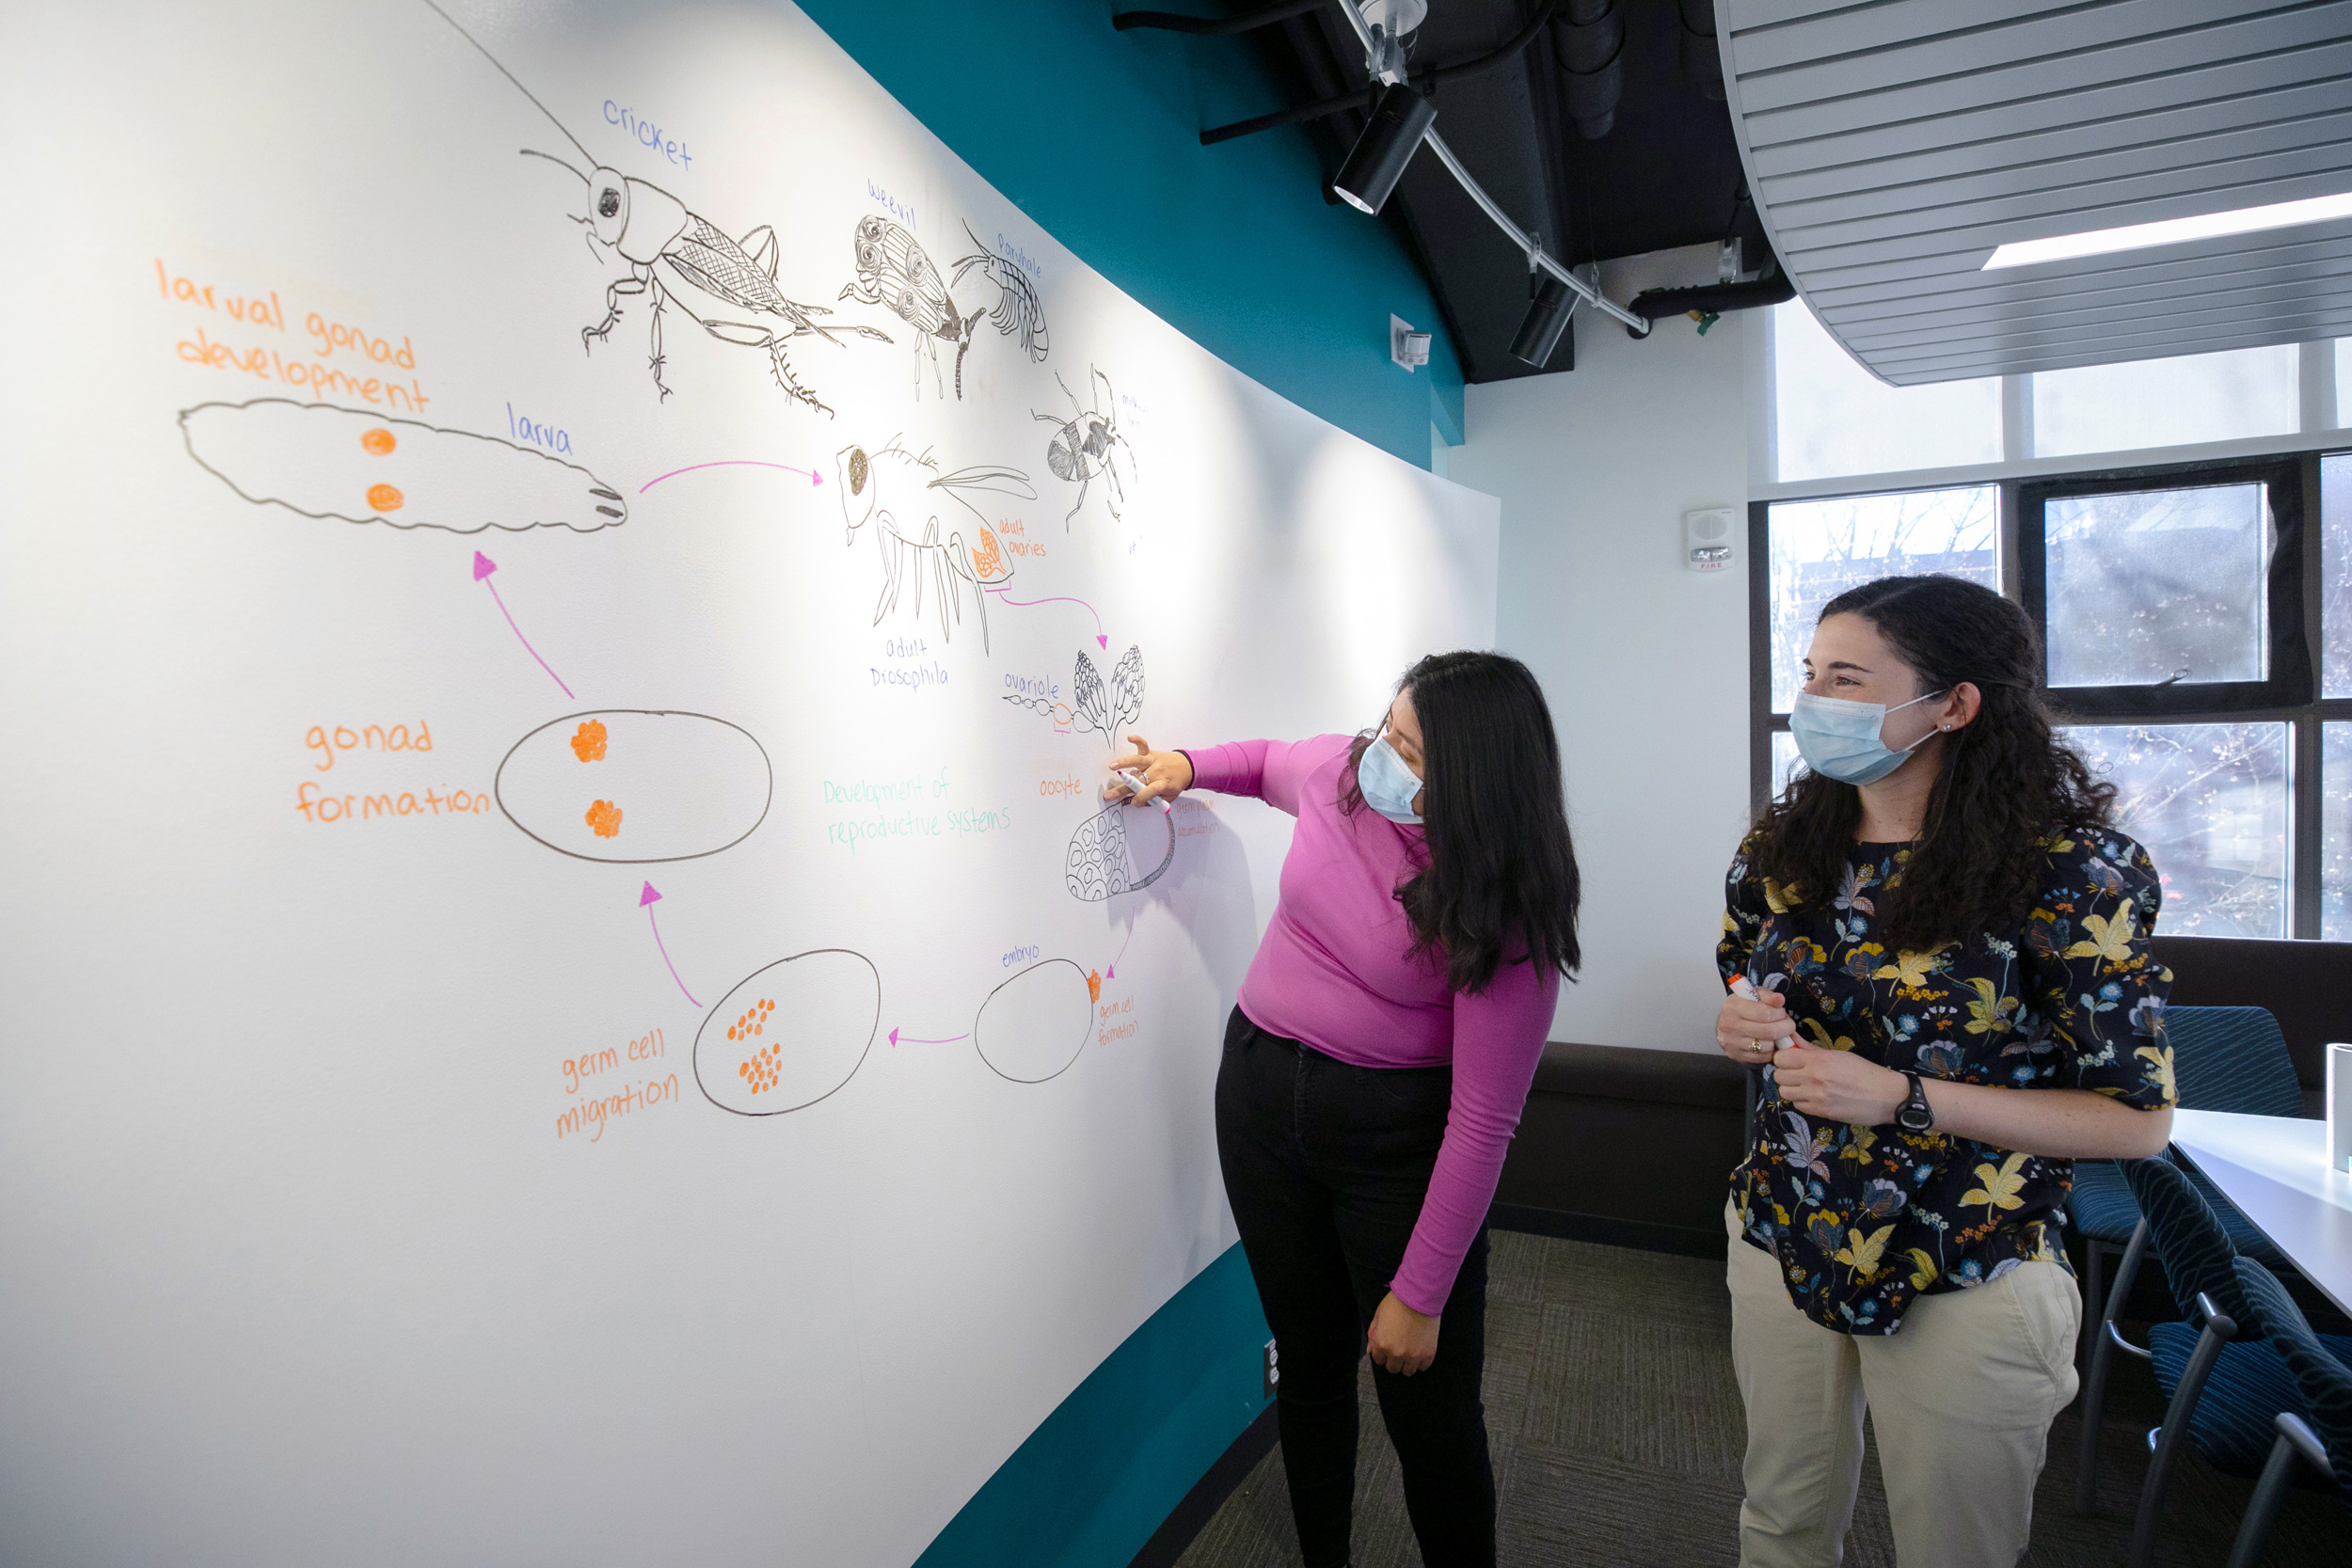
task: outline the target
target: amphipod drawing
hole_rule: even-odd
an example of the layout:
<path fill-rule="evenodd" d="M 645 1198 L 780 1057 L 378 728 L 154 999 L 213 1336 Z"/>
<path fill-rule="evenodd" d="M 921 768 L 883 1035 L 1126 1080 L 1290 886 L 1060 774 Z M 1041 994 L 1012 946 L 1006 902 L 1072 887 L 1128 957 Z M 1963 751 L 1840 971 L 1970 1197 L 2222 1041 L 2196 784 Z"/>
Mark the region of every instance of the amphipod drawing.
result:
<path fill-rule="evenodd" d="M 1121 894 L 1141 890 L 1158 879 L 1171 866 L 1176 847 L 1175 818 L 1166 813 L 1136 809 L 1121 802 L 1106 807 L 1083 822 L 1069 843 L 1065 864 L 1065 883 L 1072 895 L 1083 901 L 1100 902 Z M 1156 864 L 1145 870 L 1130 838 L 1130 833 L 1166 834 L 1166 848 Z"/>
<path fill-rule="evenodd" d="M 179 417 L 186 448 L 195 461 L 254 504 L 275 504 L 310 517 L 464 533 L 557 527 L 583 532 L 618 525 L 628 518 L 622 496 L 583 467 L 499 437 L 446 429 L 373 411 L 262 398 L 245 404 L 209 403 L 183 410 Z"/>
<path fill-rule="evenodd" d="M 876 625 L 899 607 L 909 586 L 914 590 L 910 610 L 920 617 L 926 584 L 933 591 L 942 637 L 948 640 L 961 615 L 961 589 L 968 584 L 987 648 L 986 590 L 1009 580 L 1013 571 L 999 541 L 965 491 L 990 491 L 1033 500 L 1037 497 L 1025 473 L 1006 467 L 976 466 L 943 474 L 929 452 L 909 452 L 895 439 L 876 451 L 853 444 L 835 454 L 848 543 L 853 544 L 858 531 L 871 523 L 882 563 L 883 582 L 873 618 Z M 940 495 L 951 498 L 972 514 L 975 540 L 968 545 L 960 530 L 943 533 L 935 508 Z"/>
<path fill-rule="evenodd" d="M 1090 366 L 1090 393 L 1097 395 L 1093 405 L 1081 404 L 1057 371 L 1057 379 L 1075 410 L 1075 417 L 1065 421 L 1057 415 L 1033 412 L 1033 419 L 1058 426 L 1046 450 L 1048 467 L 1057 478 L 1079 484 L 1079 496 L 1065 518 L 1065 530 L 1085 503 L 1089 487 L 1096 477 L 1105 478 L 1110 491 L 1109 509 L 1114 519 L 1119 519 L 1123 492 L 1114 463 L 1114 449 L 1125 447 L 1131 470 L 1134 463 L 1133 448 L 1118 432 L 1113 412 L 1117 401 L 1108 377 Z"/>
<path fill-rule="evenodd" d="M 1085 650 L 1078 651 L 1074 666 L 1070 705 L 1056 703 L 1041 696 L 1007 695 L 1004 702 L 1038 712 L 1074 731 L 1099 733 L 1114 750 L 1119 735 L 1139 717 L 1144 698 L 1145 679 L 1139 646 L 1131 646 L 1116 665 L 1107 685 Z"/>
<path fill-rule="evenodd" d="M 913 235 L 900 225 L 874 214 L 860 219 L 853 237 L 857 277 L 836 297 L 883 305 L 917 330 L 915 390 L 919 401 L 922 356 L 929 355 L 936 391 L 946 396 L 938 360 L 941 342 L 955 344 L 955 397 L 961 399 L 961 371 L 979 317 L 985 312 L 1001 334 L 1020 333 L 1025 353 L 1040 362 L 1046 356 L 1046 332 L 1041 308 L 1034 290 L 1017 267 L 985 249 L 958 261 L 951 278 L 945 279 Z M 1000 290 L 996 303 L 963 313 L 950 293 L 975 267 Z"/>
<path fill-rule="evenodd" d="M 965 230 L 977 250 L 957 261 L 950 278 L 951 285 L 961 285 L 967 273 L 977 269 L 1001 291 L 998 302 L 990 311 L 990 323 L 1003 335 L 1019 335 L 1023 351 L 1033 362 L 1044 363 L 1049 352 L 1049 338 L 1041 304 L 1033 285 L 1016 263 L 992 251 L 966 224 Z"/>
<path fill-rule="evenodd" d="M 580 331 L 584 350 L 606 341 L 621 317 L 623 296 L 649 298 L 650 373 L 664 401 L 672 390 L 663 381 L 662 313 L 673 306 L 720 341 L 767 351 L 777 385 L 795 400 L 829 415 L 833 410 L 796 378 L 785 349 L 788 341 L 812 334 L 840 347 L 839 332 L 888 343 L 889 336 L 870 326 L 818 323 L 830 309 L 787 298 L 776 278 L 780 249 L 772 227 L 761 225 L 734 239 L 660 187 L 600 165 L 570 131 L 466 30 L 441 11 L 441 15 L 555 125 L 590 166 L 586 173 L 557 155 L 525 148 L 523 155 L 544 159 L 570 171 L 586 188 L 589 212 L 571 218 L 588 230 L 589 249 L 602 261 L 611 251 L 628 264 L 627 274 L 608 286 L 604 321 Z M 682 284 L 717 303 L 708 314 L 685 302 L 675 291 Z M 783 325 L 724 319 L 730 309 L 771 317 Z"/>

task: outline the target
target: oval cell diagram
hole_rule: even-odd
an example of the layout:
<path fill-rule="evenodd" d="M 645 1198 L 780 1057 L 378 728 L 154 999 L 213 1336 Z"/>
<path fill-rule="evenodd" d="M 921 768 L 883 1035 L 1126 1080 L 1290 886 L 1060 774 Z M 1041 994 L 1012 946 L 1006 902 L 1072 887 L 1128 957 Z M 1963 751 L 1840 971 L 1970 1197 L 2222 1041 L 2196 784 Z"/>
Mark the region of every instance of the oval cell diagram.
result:
<path fill-rule="evenodd" d="M 878 1031 L 881 1001 L 878 972 L 865 956 L 844 949 L 822 949 L 796 955 L 757 970 L 713 1005 L 696 1037 L 693 1066 L 697 1082 L 708 1099 L 722 1109 L 746 1116 L 769 1116 L 801 1109 L 824 1099 L 845 1085 L 862 1063 Z"/>
<path fill-rule="evenodd" d="M 1058 1075 L 1073 1063 L 1094 1029 L 1094 1002 L 1086 973 L 1071 960 L 1057 958 L 1037 963 L 999 985 L 984 1001 L 974 1022 L 974 1042 L 984 1062 L 1001 1076 L 1018 1083 L 1040 1083 Z"/>
<path fill-rule="evenodd" d="M 711 855 L 740 842 L 763 821 L 771 801 L 773 773 L 764 750 L 748 732 L 727 721 L 697 714 L 637 710 L 601 710 L 569 715 L 536 728 L 517 741 L 501 763 L 493 786 L 500 808 L 524 833 L 551 849 L 586 860 L 621 863 L 668 862 Z"/>

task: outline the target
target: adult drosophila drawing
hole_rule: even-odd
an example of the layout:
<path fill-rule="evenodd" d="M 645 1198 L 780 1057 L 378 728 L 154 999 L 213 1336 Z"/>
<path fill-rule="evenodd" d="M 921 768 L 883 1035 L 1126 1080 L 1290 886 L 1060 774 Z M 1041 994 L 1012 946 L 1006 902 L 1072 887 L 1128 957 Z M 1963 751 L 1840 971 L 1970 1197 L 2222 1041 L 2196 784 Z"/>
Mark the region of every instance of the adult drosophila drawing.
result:
<path fill-rule="evenodd" d="M 915 389 L 919 401 L 922 356 L 928 352 L 937 392 L 946 395 L 938 356 L 941 342 L 955 344 L 954 386 L 959 401 L 961 396 L 961 372 L 978 318 L 985 312 L 1001 334 L 1020 333 L 1024 351 L 1038 361 L 1046 357 L 1046 333 L 1041 306 L 1028 281 L 1012 263 L 982 248 L 956 262 L 952 277 L 945 279 L 909 230 L 877 214 L 860 219 L 853 237 L 857 277 L 836 297 L 883 305 L 918 331 Z M 963 313 L 952 296 L 952 289 L 976 268 L 1000 290 L 996 304 Z"/>
<path fill-rule="evenodd" d="M 1035 493 L 1024 472 L 1004 467 L 976 466 L 943 474 L 930 452 L 909 452 L 894 439 L 875 451 L 853 444 L 835 454 L 848 542 L 853 544 L 858 530 L 871 523 L 882 560 L 884 579 L 873 618 L 876 625 L 898 607 L 910 583 L 914 590 L 910 610 L 920 617 L 926 580 L 934 592 L 943 640 L 952 637 L 953 624 L 961 619 L 961 587 L 970 585 L 986 648 L 988 644 L 985 590 L 1009 580 L 1013 572 L 1009 558 L 984 515 L 964 492 L 990 491 L 1034 500 Z M 976 535 L 970 545 L 960 531 L 948 531 L 944 538 L 935 507 L 942 493 L 972 512 Z"/>
<path fill-rule="evenodd" d="M 570 171 L 586 188 L 589 212 L 572 218 L 588 230 L 589 249 L 602 261 L 610 251 L 628 263 L 628 274 L 608 285 L 605 320 L 581 331 L 583 346 L 607 340 L 621 317 L 623 297 L 646 296 L 650 303 L 650 370 L 662 400 L 672 391 L 663 381 L 662 312 L 674 306 L 719 341 L 767 351 L 775 380 L 795 400 L 829 415 L 833 410 L 795 377 L 785 348 L 789 340 L 813 335 L 839 346 L 839 332 L 888 343 L 888 335 L 869 326 L 817 322 L 829 309 L 788 299 L 776 279 L 780 250 L 772 227 L 763 225 L 733 239 L 665 190 L 599 164 L 576 136 L 476 40 L 431 0 L 424 0 L 546 116 L 591 167 L 585 172 L 557 155 L 525 148 L 523 155 L 544 159 Z M 697 309 L 677 292 L 681 285 L 714 302 L 707 311 Z M 725 318 L 736 310 L 774 318 L 783 325 Z"/>
<path fill-rule="evenodd" d="M 1048 467 L 1057 478 L 1080 484 L 1078 499 L 1065 517 L 1065 530 L 1083 506 L 1092 480 L 1104 477 L 1110 489 L 1109 511 L 1116 521 L 1124 494 L 1114 462 L 1115 449 L 1125 448 L 1132 471 L 1134 448 L 1118 432 L 1115 420 L 1116 394 L 1107 376 L 1090 366 L 1090 393 L 1098 393 L 1092 405 L 1081 404 L 1057 371 L 1057 380 L 1074 407 L 1075 417 L 1065 421 L 1057 415 L 1033 412 L 1033 419 L 1057 426 L 1047 449 Z"/>
<path fill-rule="evenodd" d="M 1007 695 L 1005 702 L 1041 713 L 1073 731 L 1099 733 L 1114 749 L 1120 733 L 1139 717 L 1145 694 L 1145 679 L 1139 646 L 1132 645 L 1115 667 L 1106 685 L 1089 655 L 1081 649 L 1076 657 L 1072 684 L 1072 702 L 1066 705 L 1037 696 Z"/>

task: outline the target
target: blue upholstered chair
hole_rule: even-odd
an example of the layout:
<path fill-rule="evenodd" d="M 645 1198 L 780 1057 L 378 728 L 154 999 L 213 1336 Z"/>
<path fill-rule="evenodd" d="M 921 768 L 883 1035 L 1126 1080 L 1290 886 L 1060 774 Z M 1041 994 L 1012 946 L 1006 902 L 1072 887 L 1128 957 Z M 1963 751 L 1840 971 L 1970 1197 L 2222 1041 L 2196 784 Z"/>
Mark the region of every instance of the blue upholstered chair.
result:
<path fill-rule="evenodd" d="M 2298 1478 L 2329 1487 L 2347 1507 L 2352 1507 L 2352 1371 L 2312 1328 L 2276 1278 L 2250 1259 L 2240 1258 L 2234 1265 L 2250 1332 L 2263 1334 L 2293 1375 L 2301 1409 L 2280 1411 L 2274 1418 L 2275 1439 L 2229 1559 L 2229 1568 L 2253 1568 L 2262 1558 L 2285 1491 Z"/>
<path fill-rule="evenodd" d="M 2226 1229 L 2186 1174 L 2161 1159 L 2126 1162 L 2122 1168 L 2143 1216 L 2130 1240 L 2102 1319 L 2082 1402 L 2083 1433 L 2076 1506 L 2085 1514 L 2095 1511 L 2098 1431 L 2107 1374 L 2115 1350 L 2148 1361 L 2169 1402 L 2163 1424 L 2150 1433 L 2151 1460 L 2137 1511 L 2129 1560 L 2134 1568 L 2152 1562 L 2163 1498 L 2182 1442 L 2187 1441 L 2217 1469 L 2249 1478 L 2260 1474 L 2270 1456 L 2278 1413 L 2300 1408 L 2295 1375 L 2279 1351 L 2261 1335 L 2246 1336 L 2241 1327 L 2252 1320 L 2240 1283 L 2240 1262 Z M 2146 1348 L 2131 1344 L 2116 1327 L 2115 1318 L 2148 1251 L 2154 1250 L 2185 1321 L 2154 1324 Z M 2352 1369 L 2352 1339 L 2320 1340 L 2325 1352 Z"/>
<path fill-rule="evenodd" d="M 2169 1008 L 2165 1014 L 2167 1035 L 2172 1047 L 2179 1103 L 2186 1108 L 2296 1117 L 2303 1116 L 2301 1089 L 2282 1034 L 2268 1009 L 2249 1006 Z M 2139 1219 L 2138 1208 L 2115 1161 L 2075 1161 L 2069 1223 L 2085 1241 L 2083 1374 L 2087 1382 L 2104 1305 L 2103 1278 L 2106 1253 L 2124 1249 Z M 2282 1253 L 2200 1172 L 2189 1177 L 2224 1225 L 2235 1250 L 2259 1259 L 2274 1271 L 2290 1267 Z"/>

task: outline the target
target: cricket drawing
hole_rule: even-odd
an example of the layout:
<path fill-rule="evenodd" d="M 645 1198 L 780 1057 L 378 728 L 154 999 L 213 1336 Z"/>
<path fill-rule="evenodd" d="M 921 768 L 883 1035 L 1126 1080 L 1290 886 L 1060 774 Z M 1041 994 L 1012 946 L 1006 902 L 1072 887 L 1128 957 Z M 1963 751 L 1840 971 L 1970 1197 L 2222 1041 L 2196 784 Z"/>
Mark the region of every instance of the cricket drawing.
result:
<path fill-rule="evenodd" d="M 628 271 L 607 287 L 605 319 L 580 331 L 584 349 L 608 341 L 628 297 L 648 303 L 651 376 L 663 401 L 672 390 L 663 380 L 663 311 L 674 308 L 717 341 L 767 352 L 776 384 L 796 401 L 829 415 L 834 411 L 795 375 L 787 350 L 789 341 L 813 335 L 839 347 L 842 333 L 888 343 L 889 336 L 870 326 L 818 323 L 831 309 L 787 298 L 776 278 L 780 249 L 773 228 L 763 224 L 733 238 L 661 188 L 598 164 L 571 132 L 495 57 L 432 0 L 424 0 L 540 110 L 578 152 L 586 170 L 555 154 L 524 148 L 523 155 L 546 160 L 571 172 L 583 185 L 589 211 L 571 219 L 586 229 L 590 252 L 604 262 L 616 256 Z"/>

